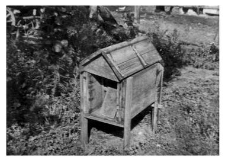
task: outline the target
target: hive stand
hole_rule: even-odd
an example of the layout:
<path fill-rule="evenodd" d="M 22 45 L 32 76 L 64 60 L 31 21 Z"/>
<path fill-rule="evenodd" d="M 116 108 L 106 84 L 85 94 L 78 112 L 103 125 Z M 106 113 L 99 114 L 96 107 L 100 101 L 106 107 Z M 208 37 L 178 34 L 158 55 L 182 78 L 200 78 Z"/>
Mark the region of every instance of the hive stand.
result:
<path fill-rule="evenodd" d="M 93 120 L 124 128 L 124 140 L 123 144 L 124 148 L 129 148 L 130 144 L 131 128 L 131 120 L 137 115 L 145 109 L 150 106 L 152 107 L 152 118 L 151 123 L 153 132 L 155 132 L 157 128 L 157 121 L 158 109 L 161 103 L 161 95 L 164 69 L 160 62 L 162 59 L 150 41 L 148 37 L 144 36 L 125 42 L 102 49 L 94 53 L 82 61 L 80 67 L 80 83 L 81 105 L 81 142 L 85 147 L 88 142 L 88 136 L 89 120 Z"/>

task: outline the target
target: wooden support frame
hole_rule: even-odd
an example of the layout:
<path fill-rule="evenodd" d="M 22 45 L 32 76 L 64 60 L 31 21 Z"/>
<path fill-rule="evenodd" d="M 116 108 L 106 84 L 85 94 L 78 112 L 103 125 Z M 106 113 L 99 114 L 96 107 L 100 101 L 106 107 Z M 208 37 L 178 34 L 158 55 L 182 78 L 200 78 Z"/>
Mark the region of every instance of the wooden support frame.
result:
<path fill-rule="evenodd" d="M 88 92 L 88 83 L 89 79 L 88 74 L 87 72 L 84 72 L 80 74 L 80 82 L 81 86 L 79 87 L 81 87 L 80 91 L 81 97 L 81 142 L 84 148 L 85 148 L 87 143 L 88 143 L 88 120 L 85 116 L 86 111 L 87 113 L 88 101 L 88 97 L 89 99 L 88 95 L 87 90 Z"/>
<path fill-rule="evenodd" d="M 126 90 L 125 94 L 126 92 L 125 99 L 125 107 L 124 124 L 124 149 L 126 149 L 130 147 L 130 138 L 131 132 L 130 134 L 131 130 L 131 111 L 132 93 L 133 81 L 133 77 L 129 77 L 128 79 L 127 77 L 126 84 Z"/>
<path fill-rule="evenodd" d="M 152 109 L 152 130 L 155 135 L 155 131 L 157 130 L 157 120 L 158 106 L 158 99 L 157 101 L 158 97 L 156 93 L 155 96 L 155 100 L 154 107 Z"/>
<path fill-rule="evenodd" d="M 159 90 L 159 94 L 157 91 L 157 87 L 156 89 L 155 100 L 154 107 L 152 109 L 152 130 L 155 135 L 155 133 L 157 129 L 158 110 L 160 105 L 161 107 L 161 100 L 162 90 L 163 80 L 164 70 L 165 69 L 161 68 L 162 69 L 159 76 L 160 76 L 160 79 L 159 86 L 155 86 L 160 88 Z"/>

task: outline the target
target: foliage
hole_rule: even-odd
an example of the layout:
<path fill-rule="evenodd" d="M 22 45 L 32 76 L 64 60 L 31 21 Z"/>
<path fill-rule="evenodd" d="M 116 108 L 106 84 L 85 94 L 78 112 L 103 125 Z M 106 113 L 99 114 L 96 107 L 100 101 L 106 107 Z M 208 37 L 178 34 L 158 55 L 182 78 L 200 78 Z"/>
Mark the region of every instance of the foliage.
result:
<path fill-rule="evenodd" d="M 167 31 L 160 31 L 158 26 L 155 32 L 149 32 L 148 34 L 149 36 L 152 40 L 152 42 L 161 56 L 163 60 L 165 71 L 164 78 L 165 80 L 169 80 L 175 76 L 180 75 L 180 73 L 178 69 L 182 67 L 184 65 L 183 60 L 184 55 L 184 51 L 181 46 L 179 39 L 179 34 L 176 29 L 174 30 L 172 34 L 167 34 Z"/>
<path fill-rule="evenodd" d="M 52 141 L 51 136 L 52 132 L 59 135 L 59 139 L 53 140 L 57 142 L 70 141 L 78 138 L 79 128 L 78 119 L 79 121 L 79 102 L 80 98 L 79 91 L 79 72 L 78 67 L 81 60 L 97 50 L 134 37 L 131 33 L 134 28 L 130 27 L 125 31 L 125 37 L 121 37 L 119 33 L 125 30 L 113 30 L 111 35 L 101 27 L 98 22 L 89 20 L 89 11 L 87 6 L 15 6 L 9 6 L 6 11 L 13 11 L 15 18 L 15 26 L 11 22 L 7 24 L 7 154 L 63 154 L 65 153 L 54 149 L 49 150 L 53 143 L 49 146 L 48 141 Z M 64 133 L 68 132 L 70 136 L 65 139 Z M 71 140 L 71 133 L 73 137 Z M 64 145 L 66 146 L 69 142 Z"/>
<path fill-rule="evenodd" d="M 212 70 L 220 68 L 219 67 L 219 48 L 213 43 L 212 42 L 209 46 L 199 45 L 194 44 L 181 41 L 180 42 L 178 30 L 174 29 L 172 33 L 168 33 L 168 31 L 167 30 L 163 31 L 159 29 L 159 25 L 154 31 L 155 32 L 150 31 L 146 34 L 152 39 L 152 42 L 161 56 L 163 60 L 165 72 L 164 76 L 164 80 L 167 81 L 171 80 L 173 77 L 181 75 L 179 69 L 185 66 L 190 65 L 194 66 L 196 68 L 200 68 Z"/>
<path fill-rule="evenodd" d="M 213 43 L 212 42 L 209 46 L 195 47 L 187 47 L 189 46 L 184 47 L 185 53 L 186 53 L 183 60 L 187 65 L 191 65 L 195 67 L 196 68 L 200 68 L 212 70 L 219 69 L 219 48 Z"/>

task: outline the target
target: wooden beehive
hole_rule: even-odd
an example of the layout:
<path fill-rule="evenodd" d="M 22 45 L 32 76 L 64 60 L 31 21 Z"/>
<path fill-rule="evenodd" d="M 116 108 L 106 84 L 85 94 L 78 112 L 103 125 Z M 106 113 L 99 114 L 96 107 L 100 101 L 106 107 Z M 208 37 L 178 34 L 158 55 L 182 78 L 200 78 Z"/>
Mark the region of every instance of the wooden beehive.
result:
<path fill-rule="evenodd" d="M 163 68 L 160 62 L 162 60 L 159 54 L 147 36 L 143 36 L 135 39 L 114 45 L 100 50 L 92 54 L 81 62 L 80 66 L 81 100 L 81 121 L 82 125 L 81 130 L 81 139 L 85 145 L 88 141 L 88 120 L 90 119 L 99 121 L 124 128 L 124 147 L 129 146 L 130 132 L 130 127 L 131 119 L 133 118 L 147 107 L 149 106 L 153 106 L 152 124 L 155 131 L 156 126 L 157 110 L 161 97 L 161 92 L 163 73 Z"/>

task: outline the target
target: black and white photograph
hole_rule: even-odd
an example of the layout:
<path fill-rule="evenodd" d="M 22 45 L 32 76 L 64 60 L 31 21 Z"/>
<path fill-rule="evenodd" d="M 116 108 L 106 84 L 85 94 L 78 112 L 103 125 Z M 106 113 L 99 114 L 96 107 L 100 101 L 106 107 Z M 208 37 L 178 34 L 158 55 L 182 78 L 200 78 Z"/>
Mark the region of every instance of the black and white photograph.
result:
<path fill-rule="evenodd" d="M 110 156 L 194 156 L 198 155 L 211 156 L 220 156 L 220 121 L 220 79 L 220 4 L 209 5 L 202 0 L 200 5 L 164 4 L 151 4 L 150 0 L 147 5 L 143 4 L 131 5 L 126 0 L 124 4 L 103 5 L 97 4 L 76 5 L 76 3 L 55 5 L 52 1 L 50 5 L 9 4 L 5 5 L 6 17 L 6 63 L 4 85 L 6 79 L 6 119 L 6 130 L 3 134 L 6 138 L 6 156 Z"/>

